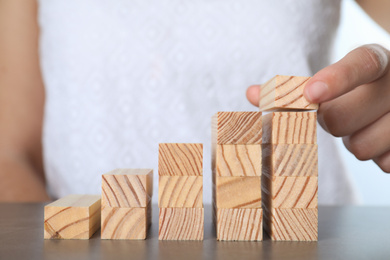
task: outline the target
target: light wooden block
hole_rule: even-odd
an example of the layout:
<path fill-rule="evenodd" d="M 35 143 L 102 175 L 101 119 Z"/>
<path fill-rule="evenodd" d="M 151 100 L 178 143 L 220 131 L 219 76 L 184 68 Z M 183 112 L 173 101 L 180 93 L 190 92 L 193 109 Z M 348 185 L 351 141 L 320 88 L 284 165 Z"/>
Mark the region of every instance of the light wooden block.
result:
<path fill-rule="evenodd" d="M 123 208 L 103 206 L 102 209 L 101 232 L 101 239 L 130 240 L 139 240 L 146 239 L 149 228 L 151 224 L 151 202 L 146 206 L 148 207 Z"/>
<path fill-rule="evenodd" d="M 88 239 L 99 229 L 100 225 L 101 211 L 100 213 L 101 200 L 99 195 L 69 195 L 49 204 L 44 207 L 44 239 Z"/>
<path fill-rule="evenodd" d="M 314 110 L 318 109 L 318 104 L 314 104 L 307 101 L 303 94 L 303 92 L 307 82 L 309 81 L 310 77 L 290 76 L 277 75 L 264 84 L 261 85 L 260 98 L 259 107 L 260 111 L 279 110 Z"/>
<path fill-rule="evenodd" d="M 217 240 L 234 241 L 261 241 L 263 238 L 263 229 L 262 225 L 263 217 L 263 212 L 261 208 L 253 209 L 246 209 L 242 208 L 238 209 L 224 209 L 218 208 L 216 210 L 217 214 L 216 218 L 217 226 L 216 228 Z"/>
<path fill-rule="evenodd" d="M 316 133 L 317 116 L 315 112 L 272 112 L 262 117 L 263 127 L 263 143 L 278 144 L 316 144 L 317 140 Z"/>
<path fill-rule="evenodd" d="M 159 176 L 203 176 L 203 144 L 185 143 L 159 143 L 159 151 L 158 168 Z"/>
<path fill-rule="evenodd" d="M 261 208 L 261 176 L 239 177 L 223 177 L 217 176 L 216 179 L 216 201 L 215 201 L 217 208 Z"/>
<path fill-rule="evenodd" d="M 262 149 L 261 144 L 253 144 L 249 145 L 215 145 L 215 152 L 213 152 L 212 167 L 216 170 L 217 176 L 261 176 L 262 159 Z"/>
<path fill-rule="evenodd" d="M 159 217 L 159 240 L 203 240 L 204 234 L 204 208 L 160 208 Z"/>
<path fill-rule="evenodd" d="M 173 208 L 177 207 L 198 208 L 203 208 L 203 176 L 159 176 L 159 191 L 158 204 L 160 208 Z"/>
<path fill-rule="evenodd" d="M 273 209 L 269 211 L 264 209 L 264 228 L 265 232 L 269 235 L 272 240 L 279 241 L 318 241 L 318 209 Z"/>
<path fill-rule="evenodd" d="M 214 143 L 219 144 L 262 144 L 262 133 L 261 112 L 217 112 L 212 118 L 212 139 Z"/>
<path fill-rule="evenodd" d="M 122 207 L 126 208 L 139 207 L 146 207 L 152 198 L 153 190 L 153 169 L 116 169 L 112 171 L 102 175 L 102 205 L 110 207 Z"/>
<path fill-rule="evenodd" d="M 270 177 L 274 176 L 287 177 L 303 177 L 318 176 L 318 146 L 314 144 L 262 144 L 263 168 L 262 174 Z"/>

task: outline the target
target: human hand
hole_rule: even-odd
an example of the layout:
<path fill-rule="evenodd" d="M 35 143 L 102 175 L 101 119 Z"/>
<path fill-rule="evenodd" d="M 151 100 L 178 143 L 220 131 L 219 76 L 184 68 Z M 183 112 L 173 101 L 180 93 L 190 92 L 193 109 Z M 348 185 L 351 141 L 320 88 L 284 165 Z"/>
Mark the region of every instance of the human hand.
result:
<path fill-rule="evenodd" d="M 318 112 L 318 121 L 325 130 L 336 137 L 341 137 L 347 149 L 360 160 L 372 160 L 385 172 L 390 173 L 390 52 L 381 46 L 374 44 L 362 46 L 350 52 L 340 61 L 321 70 L 310 79 L 305 88 L 304 95 L 310 102 L 320 104 Z M 250 86 L 247 91 L 247 98 L 253 105 L 258 105 L 260 86 Z"/>

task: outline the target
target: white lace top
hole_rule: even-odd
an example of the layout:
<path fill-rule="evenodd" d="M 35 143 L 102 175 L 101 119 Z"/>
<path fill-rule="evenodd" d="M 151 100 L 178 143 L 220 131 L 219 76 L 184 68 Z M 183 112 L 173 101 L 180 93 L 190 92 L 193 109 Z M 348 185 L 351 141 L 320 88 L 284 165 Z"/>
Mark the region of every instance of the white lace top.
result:
<path fill-rule="evenodd" d="M 250 84 L 261 83 L 277 74 L 308 76 L 328 64 L 328 54 L 333 35 L 338 24 L 340 0 L 280 0 L 276 1 L 258 0 L 114 0 L 40 0 L 39 18 L 41 29 L 41 62 L 46 91 L 46 101 L 43 138 L 45 166 L 49 192 L 56 198 L 71 193 L 101 193 L 101 174 L 116 168 L 154 168 L 155 186 L 154 202 L 157 200 L 157 183 L 158 142 L 171 142 L 204 143 L 204 203 L 211 203 L 211 166 L 210 162 L 211 118 L 216 111 L 239 111 L 258 110 L 247 102 L 244 91 Z M 319 203 L 349 203 L 355 198 L 333 139 L 319 128 L 318 132 L 319 154 Z"/>

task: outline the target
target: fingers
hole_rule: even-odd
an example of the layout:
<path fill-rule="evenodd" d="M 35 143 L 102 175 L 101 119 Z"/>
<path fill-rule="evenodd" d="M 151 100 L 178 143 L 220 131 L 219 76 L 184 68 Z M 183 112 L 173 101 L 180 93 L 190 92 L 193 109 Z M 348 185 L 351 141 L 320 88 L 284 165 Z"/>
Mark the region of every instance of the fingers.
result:
<path fill-rule="evenodd" d="M 255 106 L 259 106 L 260 94 L 260 85 L 253 85 L 249 87 L 246 92 L 246 96 L 248 100 L 251 104 Z"/>
<path fill-rule="evenodd" d="M 390 173 L 390 151 L 374 159 L 374 161 L 384 172 L 389 173 Z"/>
<path fill-rule="evenodd" d="M 372 82 L 377 79 L 381 78 L 389 69 L 390 53 L 380 45 L 372 44 L 360 47 L 352 51 L 342 59 L 336 63 L 323 69 L 314 75 L 310 81 L 307 84 L 304 91 L 304 97 L 313 103 L 320 103 L 334 99 L 352 90 L 358 86 Z"/>

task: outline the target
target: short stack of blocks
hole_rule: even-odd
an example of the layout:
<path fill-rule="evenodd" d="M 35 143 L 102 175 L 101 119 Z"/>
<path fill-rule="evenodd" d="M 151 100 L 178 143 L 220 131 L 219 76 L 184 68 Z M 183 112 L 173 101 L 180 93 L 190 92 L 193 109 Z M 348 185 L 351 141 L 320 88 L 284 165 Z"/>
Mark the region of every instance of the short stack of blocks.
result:
<path fill-rule="evenodd" d="M 204 232 L 203 182 L 203 144 L 179 143 L 161 143 L 159 146 L 158 170 L 159 174 L 159 194 L 158 199 L 159 211 L 159 240 L 203 240 Z"/>
<path fill-rule="evenodd" d="M 138 239 L 146 239 L 149 227 L 151 224 L 151 200 L 153 192 L 153 169 L 117 169 L 102 175 L 102 204 L 101 213 L 102 217 L 101 222 L 101 239 L 125 239 L 129 240 Z"/>
<path fill-rule="evenodd" d="M 261 164 L 262 153 L 261 149 L 262 137 L 262 133 L 261 112 L 219 112 L 212 117 L 213 130 L 212 137 L 212 150 L 213 208 L 213 220 L 216 232 L 217 240 L 236 241 L 262 241 L 262 226 L 263 214 L 261 206 Z"/>

